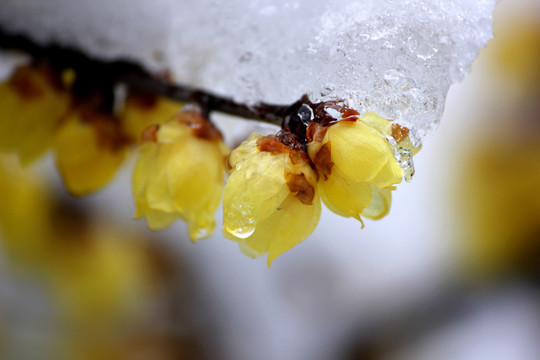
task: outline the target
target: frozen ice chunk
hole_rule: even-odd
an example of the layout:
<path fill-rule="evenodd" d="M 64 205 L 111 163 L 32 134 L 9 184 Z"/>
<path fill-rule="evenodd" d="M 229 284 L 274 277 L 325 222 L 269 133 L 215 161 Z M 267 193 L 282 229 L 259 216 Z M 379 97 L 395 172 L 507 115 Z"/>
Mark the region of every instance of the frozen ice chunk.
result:
<path fill-rule="evenodd" d="M 132 0 L 91 0 L 83 1 L 61 0 L 2 0 L 0 23 L 11 29 L 25 32 L 42 41 L 53 40 L 81 48 L 104 58 L 125 57 L 134 58 L 154 70 L 166 67 L 172 71 L 177 81 L 230 96 L 240 101 L 255 102 L 291 103 L 307 92 L 313 100 L 344 98 L 362 112 L 373 111 L 414 129 L 418 137 L 422 138 L 434 128 L 441 117 L 447 92 L 452 82 L 459 81 L 468 70 L 479 49 L 486 45 L 492 35 L 491 18 L 496 0 L 298 0 L 294 1 L 242 0 L 215 1 L 211 0 L 162 0 L 158 1 Z"/>

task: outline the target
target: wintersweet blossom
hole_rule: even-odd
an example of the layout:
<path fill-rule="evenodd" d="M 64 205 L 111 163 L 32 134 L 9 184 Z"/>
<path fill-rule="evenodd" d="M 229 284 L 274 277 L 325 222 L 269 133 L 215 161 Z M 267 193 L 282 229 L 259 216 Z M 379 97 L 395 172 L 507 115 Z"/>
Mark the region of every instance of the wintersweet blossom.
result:
<path fill-rule="evenodd" d="M 224 160 L 228 150 L 223 143 L 221 133 L 207 121 L 198 110 L 185 108 L 164 124 L 151 126 L 144 131 L 141 139 L 140 154 L 133 172 L 132 183 L 136 209 L 135 218 L 146 217 L 149 228 L 153 230 L 163 229 L 171 225 L 178 217 L 187 222 L 190 239 L 195 241 L 211 235 L 215 228 L 214 212 L 219 205 L 222 192 L 224 172 Z"/>
<path fill-rule="evenodd" d="M 322 200 L 329 209 L 342 216 L 355 218 L 362 221 L 361 216 L 375 219 L 379 219 L 388 213 L 391 202 L 391 191 L 394 185 L 401 182 L 403 175 L 403 170 L 394 155 L 394 150 L 387 139 L 392 128 L 392 123 L 372 113 L 366 115 L 361 119 L 355 111 L 349 111 L 341 120 L 325 126 L 313 122 L 308 129 L 308 152 L 320 175 L 319 188 Z M 407 134 L 401 134 L 398 142 L 404 141 Z M 398 130 L 393 131 L 398 137 Z"/>
<path fill-rule="evenodd" d="M 54 148 L 56 165 L 67 190 L 73 195 L 82 196 L 100 189 L 110 182 L 124 161 L 128 153 L 127 141 L 120 132 L 116 119 L 110 115 L 91 109 L 78 109 L 72 111 L 65 119 L 62 125 L 57 131 L 54 141 Z"/>
<path fill-rule="evenodd" d="M 228 162 L 230 173 L 224 192 L 223 206 L 224 218 L 224 236 L 238 243 L 242 252 L 251 257 L 258 257 L 268 253 L 267 262 L 269 267 L 276 257 L 298 244 L 313 232 L 319 220 L 321 209 L 320 200 L 317 189 L 317 174 L 312 168 L 305 152 L 296 148 L 284 137 L 272 135 L 267 136 L 254 133 L 231 153 Z"/>
<path fill-rule="evenodd" d="M 57 126 L 63 115 L 67 112 L 70 102 L 70 97 L 59 76 L 43 64 L 30 64 L 18 67 L 7 81 L 0 83 L 0 150 L 17 153 L 20 161 L 24 164 L 28 164 L 44 153 L 50 145 Z"/>

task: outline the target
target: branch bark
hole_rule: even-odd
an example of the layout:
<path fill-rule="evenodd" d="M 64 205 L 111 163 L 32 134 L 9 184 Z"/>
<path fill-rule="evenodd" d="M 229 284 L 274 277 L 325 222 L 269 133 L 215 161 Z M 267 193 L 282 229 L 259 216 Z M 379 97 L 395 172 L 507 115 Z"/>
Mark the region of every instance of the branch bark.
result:
<path fill-rule="evenodd" d="M 309 103 L 307 96 L 292 105 L 278 105 L 263 103 L 249 105 L 236 102 L 229 98 L 206 91 L 175 83 L 165 80 L 147 70 L 141 65 L 129 60 L 105 61 L 88 55 L 77 49 L 65 47 L 52 43 L 45 45 L 38 44 L 29 37 L 21 34 L 10 33 L 0 26 L 0 49 L 21 51 L 29 55 L 36 60 L 46 60 L 56 71 L 61 72 L 66 69 L 73 69 L 78 74 L 77 82 L 74 87 L 75 92 L 87 92 L 91 89 L 99 89 L 113 97 L 114 87 L 120 84 L 126 85 L 128 89 L 164 97 L 182 102 L 190 102 L 198 104 L 208 116 L 213 112 L 219 112 L 248 119 L 255 120 L 287 128 L 290 118 L 299 107 L 299 103 Z"/>

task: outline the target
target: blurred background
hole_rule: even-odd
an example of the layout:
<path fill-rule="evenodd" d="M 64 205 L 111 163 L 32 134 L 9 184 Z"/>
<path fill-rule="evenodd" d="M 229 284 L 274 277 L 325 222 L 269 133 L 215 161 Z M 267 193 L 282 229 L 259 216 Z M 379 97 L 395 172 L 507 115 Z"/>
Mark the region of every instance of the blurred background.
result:
<path fill-rule="evenodd" d="M 379 221 L 367 221 L 365 229 L 355 220 L 342 218 L 324 209 L 318 228 L 307 240 L 279 258 L 268 270 L 265 258 L 253 260 L 242 255 L 235 244 L 218 234 L 193 246 L 181 221 L 166 231 L 155 233 L 148 231 L 143 221 L 134 221 L 130 181 L 131 158 L 108 187 L 83 199 L 67 195 L 50 155 L 30 167 L 22 167 L 12 155 L 0 154 L 0 359 L 291 359 L 370 359 L 500 359 L 517 360 L 540 359 L 540 125 L 540 3 L 533 0 L 500 1 L 494 14 L 495 38 L 482 50 L 465 80 L 451 88 L 440 128 L 424 142 L 423 148 L 415 158 L 416 175 L 411 183 L 399 184 L 389 216 Z M 217 119 L 221 127 L 232 123 L 230 119 Z M 10 74 L 4 62 L 2 76 Z"/>

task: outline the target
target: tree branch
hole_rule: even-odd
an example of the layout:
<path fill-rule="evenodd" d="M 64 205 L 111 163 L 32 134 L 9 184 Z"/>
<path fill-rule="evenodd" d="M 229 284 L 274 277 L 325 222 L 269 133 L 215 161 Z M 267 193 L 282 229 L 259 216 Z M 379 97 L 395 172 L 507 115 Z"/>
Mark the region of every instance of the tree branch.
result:
<path fill-rule="evenodd" d="M 66 69 L 73 69 L 77 74 L 77 80 L 73 91 L 83 93 L 98 89 L 113 96 L 114 87 L 119 84 L 123 84 L 134 90 L 164 97 L 182 102 L 193 102 L 198 104 L 207 115 L 213 112 L 219 112 L 280 126 L 288 129 L 291 118 L 299 116 L 296 113 L 302 104 L 312 105 L 306 97 L 291 105 L 277 105 L 262 103 L 251 105 L 238 103 L 229 98 L 198 89 L 167 81 L 152 74 L 142 66 L 132 61 L 127 60 L 107 61 L 91 57 L 76 49 L 62 46 L 55 44 L 40 45 L 25 35 L 10 33 L 0 27 L 0 49 L 21 51 L 26 53 L 36 60 L 47 60 L 52 67 L 59 73 Z"/>

